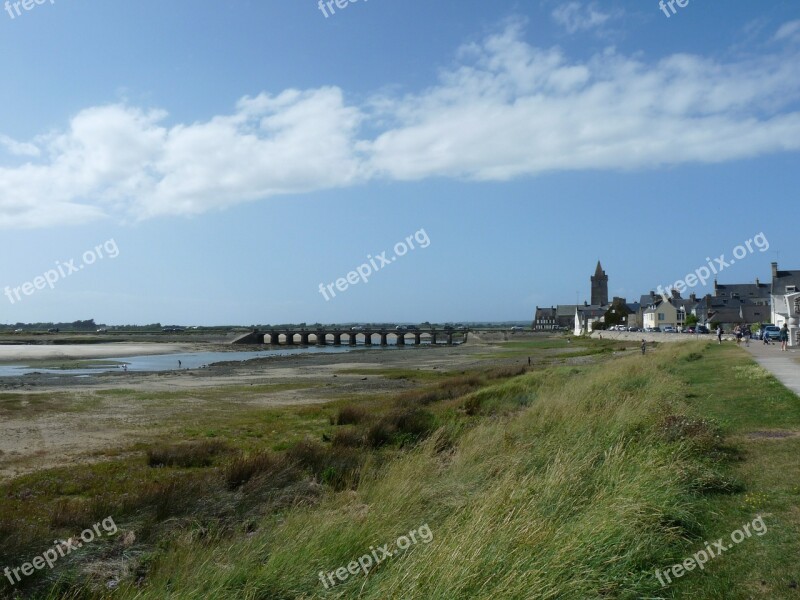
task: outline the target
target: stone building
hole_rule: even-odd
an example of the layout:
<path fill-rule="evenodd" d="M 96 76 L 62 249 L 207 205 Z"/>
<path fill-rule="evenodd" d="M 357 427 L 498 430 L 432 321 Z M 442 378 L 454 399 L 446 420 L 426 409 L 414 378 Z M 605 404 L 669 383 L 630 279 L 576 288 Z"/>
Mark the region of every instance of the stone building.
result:
<path fill-rule="evenodd" d="M 602 306 L 608 305 L 608 278 L 604 270 L 602 269 L 600 261 L 598 260 L 595 273 L 590 279 L 591 281 L 591 305 Z"/>

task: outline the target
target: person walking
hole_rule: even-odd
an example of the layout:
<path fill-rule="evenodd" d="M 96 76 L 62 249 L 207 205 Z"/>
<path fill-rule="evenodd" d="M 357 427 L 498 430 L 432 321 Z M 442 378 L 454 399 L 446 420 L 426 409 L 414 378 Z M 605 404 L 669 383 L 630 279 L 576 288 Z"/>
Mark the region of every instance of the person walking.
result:
<path fill-rule="evenodd" d="M 745 327 L 743 331 L 743 333 L 745 340 L 745 347 L 749 347 L 750 340 L 752 335 L 752 333 L 751 329 L 749 325 L 745 325 Z"/>
<path fill-rule="evenodd" d="M 734 334 L 736 339 L 737 346 L 739 346 L 741 342 L 742 335 L 742 331 L 741 326 L 737 324 L 734 330 Z"/>
<path fill-rule="evenodd" d="M 718 325 L 716 331 L 718 340 L 718 344 L 722 344 L 722 340 L 723 330 L 721 325 Z"/>
<path fill-rule="evenodd" d="M 788 341 L 789 337 L 788 324 L 784 323 L 780 331 L 779 335 L 779 339 L 781 343 L 781 351 L 788 351 Z"/>
<path fill-rule="evenodd" d="M 642 354 L 645 355 L 646 353 L 646 341 L 644 338 L 642 339 L 641 348 Z"/>

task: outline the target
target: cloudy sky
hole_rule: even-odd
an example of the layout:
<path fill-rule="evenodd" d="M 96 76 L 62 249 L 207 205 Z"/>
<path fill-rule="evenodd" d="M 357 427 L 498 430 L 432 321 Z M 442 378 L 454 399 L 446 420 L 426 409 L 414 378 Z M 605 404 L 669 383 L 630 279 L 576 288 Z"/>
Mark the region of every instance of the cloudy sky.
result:
<path fill-rule="evenodd" d="M 123 2 L 57 0 L 30 8 L 10 2 L 0 14 L 0 241 L 0 323 L 93 319 L 111 324 L 156 322 L 193 324 L 362 321 L 529 320 L 536 306 L 588 300 L 589 276 L 600 258 L 610 278 L 611 294 L 631 298 L 676 280 L 761 234 L 765 240 L 718 275 L 726 283 L 768 280 L 770 261 L 800 270 L 798 187 L 800 180 L 800 6 L 793 0 L 712 2 L 692 0 L 683 8 L 648 0 L 590 2 L 572 1 L 377 0 L 320 4 L 313 0 Z M 363 264 L 372 271 L 354 285 L 344 280 Z"/>

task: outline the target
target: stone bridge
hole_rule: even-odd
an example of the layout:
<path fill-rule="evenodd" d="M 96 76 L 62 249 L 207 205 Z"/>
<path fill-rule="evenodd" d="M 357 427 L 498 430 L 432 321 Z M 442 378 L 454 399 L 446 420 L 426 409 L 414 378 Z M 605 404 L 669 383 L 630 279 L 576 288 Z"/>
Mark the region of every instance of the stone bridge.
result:
<path fill-rule="evenodd" d="M 235 339 L 231 344 L 258 344 L 291 346 L 328 345 L 339 346 L 343 345 L 356 346 L 359 342 L 366 346 L 379 345 L 388 347 L 390 339 L 394 339 L 396 346 L 421 345 L 423 336 L 432 344 L 444 343 L 451 345 L 458 341 L 465 342 L 469 331 L 452 329 L 429 329 L 399 330 L 395 327 L 378 328 L 365 326 L 357 328 L 324 328 L 320 329 L 298 328 L 271 328 L 265 331 L 254 331 L 243 335 Z"/>

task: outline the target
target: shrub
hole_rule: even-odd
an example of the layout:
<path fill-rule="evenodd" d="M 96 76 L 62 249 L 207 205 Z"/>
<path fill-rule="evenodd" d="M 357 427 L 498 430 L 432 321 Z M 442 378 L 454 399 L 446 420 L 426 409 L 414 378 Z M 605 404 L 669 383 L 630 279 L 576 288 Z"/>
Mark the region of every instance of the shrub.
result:
<path fill-rule="evenodd" d="M 298 443 L 287 451 L 287 456 L 290 460 L 307 469 L 318 479 L 338 489 L 342 489 L 357 484 L 365 455 L 354 448 L 340 447 L 333 447 L 327 448 L 321 444 L 311 441 L 304 441 Z"/>
<path fill-rule="evenodd" d="M 504 367 L 498 367 L 488 371 L 486 377 L 491 380 L 494 379 L 507 378 L 519 376 L 525 374 L 528 370 L 526 366 L 508 366 Z"/>
<path fill-rule="evenodd" d="M 415 439 L 420 439 L 427 436 L 436 429 L 436 419 L 434 415 L 428 411 L 421 409 L 414 409 L 412 410 L 399 411 L 390 416 L 391 421 L 396 431 L 402 434 L 408 434 Z"/>
<path fill-rule="evenodd" d="M 257 475 L 264 475 L 282 480 L 289 468 L 286 458 L 269 452 L 260 451 L 253 454 L 236 456 L 227 466 L 224 471 L 224 476 L 227 487 L 232 490 L 242 486 Z"/>
<path fill-rule="evenodd" d="M 365 455 L 356 449 L 350 448 L 331 448 L 327 455 L 325 467 L 318 475 L 321 481 L 333 487 L 338 490 L 355 487 L 358 484 L 361 468 L 365 459 Z"/>
<path fill-rule="evenodd" d="M 412 390 L 405 392 L 398 397 L 398 405 L 409 407 L 420 405 L 427 405 L 442 400 L 447 400 L 460 397 L 466 395 L 479 388 L 483 385 L 483 380 L 478 375 L 465 375 L 447 379 L 431 389 Z"/>
<path fill-rule="evenodd" d="M 331 441 L 331 445 L 334 447 L 359 447 L 364 445 L 364 435 L 354 428 L 345 428 L 335 432 Z"/>
<path fill-rule="evenodd" d="M 188 468 L 197 467 L 207 467 L 212 464 L 214 457 L 229 450 L 228 445 L 216 440 L 203 440 L 205 441 L 156 446 L 148 450 L 147 454 L 149 467 L 171 466 Z"/>
<path fill-rule="evenodd" d="M 313 473 L 318 474 L 324 469 L 327 451 L 325 447 L 321 444 L 313 441 L 306 440 L 297 443 L 286 451 L 286 455 L 289 460 L 304 468 L 310 469 Z"/>
<path fill-rule="evenodd" d="M 175 477 L 163 482 L 152 482 L 144 484 L 135 496 L 127 498 L 121 512 L 127 513 L 143 509 L 153 509 L 157 520 L 163 520 L 169 517 L 194 512 L 200 498 L 208 497 L 213 489 L 212 478 L 207 476 L 200 477 L 192 476 Z"/>
<path fill-rule="evenodd" d="M 347 405 L 339 409 L 335 422 L 338 425 L 355 425 L 367 419 L 368 415 L 366 410 L 362 407 L 354 405 Z"/>

